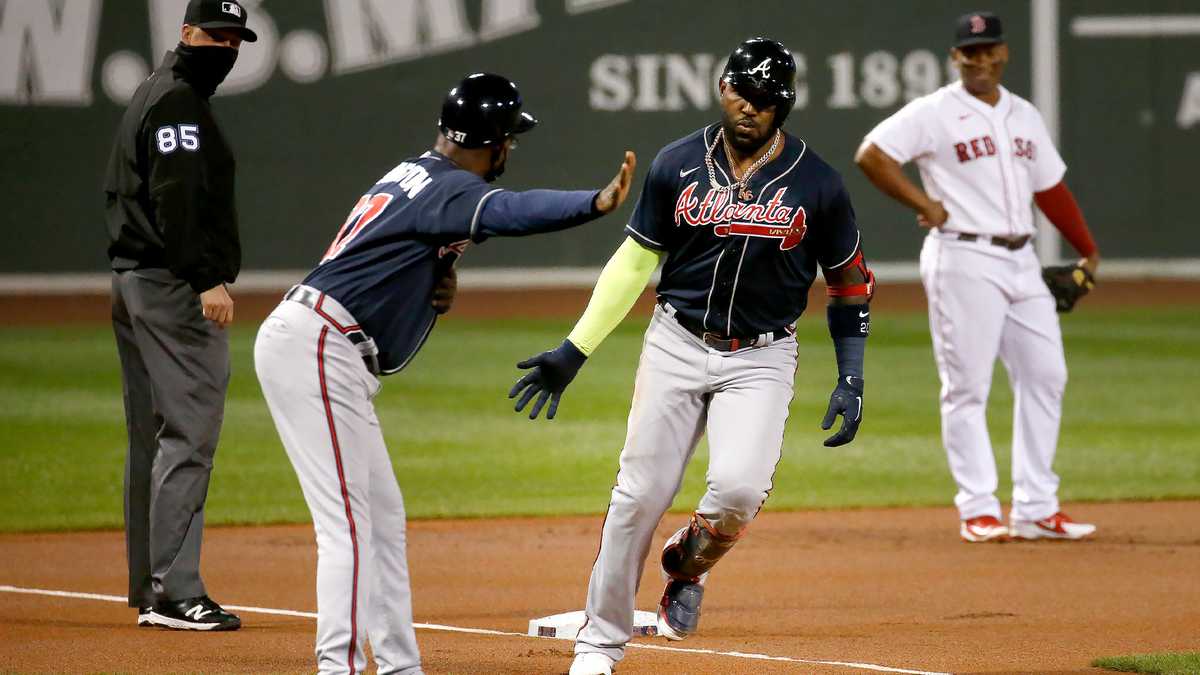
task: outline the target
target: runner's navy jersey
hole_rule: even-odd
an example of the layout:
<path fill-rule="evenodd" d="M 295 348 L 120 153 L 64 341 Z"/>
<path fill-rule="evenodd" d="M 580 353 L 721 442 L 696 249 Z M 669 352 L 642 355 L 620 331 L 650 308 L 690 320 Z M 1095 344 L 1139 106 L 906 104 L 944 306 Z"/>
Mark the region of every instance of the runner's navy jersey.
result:
<path fill-rule="evenodd" d="M 816 267 L 835 268 L 849 262 L 859 247 L 859 233 L 850 200 L 840 175 L 796 137 L 784 133 L 782 152 L 753 175 L 749 185 L 753 198 L 746 202 L 737 201 L 737 191 L 713 191 L 704 157 L 719 127 L 716 123 L 665 146 L 654 160 L 626 232 L 643 246 L 668 253 L 657 289 L 658 297 L 670 303 L 688 324 L 730 336 L 754 336 L 793 324 L 806 308 L 808 291 L 816 276 Z M 720 186 L 733 182 L 723 148 L 714 151 L 715 175 Z"/>
<path fill-rule="evenodd" d="M 403 162 L 377 182 L 357 203 L 318 266 L 301 282 L 326 293 L 346 308 L 378 347 L 382 374 L 394 373 L 404 367 L 418 351 L 434 325 L 437 316 L 431 306 L 434 284 L 472 242 L 480 243 L 490 236 L 520 236 L 565 229 L 591 220 L 601 215 L 593 209 L 597 191 L 535 190 L 512 192 L 496 188 L 433 150 Z"/>

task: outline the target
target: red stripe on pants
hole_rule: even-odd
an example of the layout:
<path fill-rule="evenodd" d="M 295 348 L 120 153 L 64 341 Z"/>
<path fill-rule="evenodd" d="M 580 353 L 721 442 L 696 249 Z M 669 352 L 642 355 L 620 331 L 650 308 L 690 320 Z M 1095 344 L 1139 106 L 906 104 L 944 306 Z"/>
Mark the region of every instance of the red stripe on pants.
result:
<path fill-rule="evenodd" d="M 349 527 L 353 553 L 353 575 L 351 609 L 351 632 L 348 655 L 349 663 L 349 672 L 353 675 L 355 671 L 355 661 L 357 626 L 356 622 L 357 608 L 357 582 L 359 563 L 356 528 L 344 473 L 339 441 L 325 377 L 324 352 L 329 326 L 324 326 L 321 330 L 318 344 L 317 357 L 321 392 L 328 424 L 339 481 Z"/>

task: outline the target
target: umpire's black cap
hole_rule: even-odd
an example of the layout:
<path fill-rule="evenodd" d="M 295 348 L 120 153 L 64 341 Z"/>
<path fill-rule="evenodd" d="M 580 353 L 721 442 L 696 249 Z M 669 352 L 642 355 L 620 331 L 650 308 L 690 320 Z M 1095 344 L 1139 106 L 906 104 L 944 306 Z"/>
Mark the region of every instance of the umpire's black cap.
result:
<path fill-rule="evenodd" d="M 1005 41 L 1001 20 L 994 13 L 985 11 L 967 13 L 958 18 L 956 25 L 954 48 L 960 48 L 973 45 L 1001 43 Z"/>
<path fill-rule="evenodd" d="M 185 11 L 184 23 L 206 29 L 222 29 L 235 30 L 245 42 L 255 42 L 258 38 L 255 32 L 246 27 L 247 18 L 247 11 L 241 3 L 234 0 L 190 0 Z"/>
<path fill-rule="evenodd" d="M 509 136 L 528 131 L 538 124 L 538 119 L 531 114 L 522 110 L 522 99 L 515 83 L 500 75 L 485 73 L 475 73 L 467 76 L 448 92 L 443 103 L 438 124 L 439 129 L 448 140 L 467 148 L 478 148 L 499 143 Z"/>

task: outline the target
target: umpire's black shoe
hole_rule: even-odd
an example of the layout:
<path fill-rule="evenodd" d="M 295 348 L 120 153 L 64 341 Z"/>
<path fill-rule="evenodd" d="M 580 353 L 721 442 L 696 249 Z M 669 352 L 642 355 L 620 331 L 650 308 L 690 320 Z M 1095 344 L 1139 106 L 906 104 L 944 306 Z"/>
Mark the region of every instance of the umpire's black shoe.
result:
<path fill-rule="evenodd" d="M 149 627 L 154 625 L 152 622 L 150 617 L 153 607 L 138 607 L 137 627 Z"/>
<path fill-rule="evenodd" d="M 682 640 L 697 631 L 700 617 L 700 608 L 703 596 L 703 586 L 699 583 L 672 579 L 667 582 L 657 615 L 657 633 L 669 640 Z"/>
<path fill-rule="evenodd" d="M 240 628 L 241 622 L 239 617 L 228 612 L 206 595 L 193 598 L 175 601 L 160 601 L 149 614 L 149 624 L 179 630 L 218 631 L 231 631 Z"/>

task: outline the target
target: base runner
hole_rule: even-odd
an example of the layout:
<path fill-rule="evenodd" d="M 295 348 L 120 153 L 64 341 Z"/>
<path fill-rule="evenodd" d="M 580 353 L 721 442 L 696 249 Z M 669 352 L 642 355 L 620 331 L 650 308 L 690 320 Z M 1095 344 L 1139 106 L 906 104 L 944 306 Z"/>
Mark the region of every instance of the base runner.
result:
<path fill-rule="evenodd" d="M 623 243 L 605 267 L 583 317 L 560 347 L 519 364 L 531 370 L 511 390 L 519 411 L 536 396 L 531 418 L 549 401 L 548 417 L 554 417 L 560 396 L 586 359 L 628 312 L 661 260 L 663 265 L 656 309 L 641 353 L 625 443 L 588 591 L 585 624 L 578 635 L 571 675 L 610 674 L 631 636 L 635 595 L 656 525 L 679 490 L 685 468 L 701 436 L 707 432 L 710 450 L 707 490 L 689 521 L 667 541 L 661 557 L 666 584 L 658 613 L 659 634 L 678 641 L 698 630 L 702 597 L 711 569 L 741 538 L 767 498 L 781 451 L 798 356 L 793 326 L 806 307 L 808 290 L 821 266 L 829 288 L 828 322 L 837 357 L 839 376 L 821 427 L 828 430 L 840 414 L 843 426 L 824 445 L 835 446 L 851 442 L 861 422 L 864 354 L 874 278 L 865 265 L 854 213 L 841 177 L 802 140 L 781 130 L 795 99 L 793 57 L 780 43 L 758 37 L 740 44 L 729 58 L 719 84 L 722 119 L 664 147 L 653 162 Z"/>

